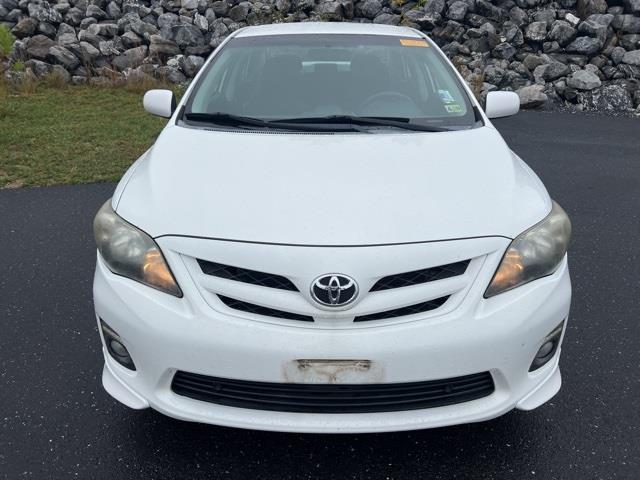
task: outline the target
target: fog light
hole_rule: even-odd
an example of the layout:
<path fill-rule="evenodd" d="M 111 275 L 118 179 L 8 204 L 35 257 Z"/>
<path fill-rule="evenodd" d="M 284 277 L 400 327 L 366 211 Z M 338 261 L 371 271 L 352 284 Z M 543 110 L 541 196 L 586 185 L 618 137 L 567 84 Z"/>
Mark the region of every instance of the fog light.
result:
<path fill-rule="evenodd" d="M 543 344 L 536 355 L 536 358 L 542 358 L 546 357 L 550 353 L 551 353 L 554 348 L 554 342 L 550 341 L 547 341 L 547 342 Z"/>
<path fill-rule="evenodd" d="M 110 342 L 110 347 L 114 354 L 118 356 L 119 357 L 124 357 L 128 356 L 128 352 L 124 346 L 124 345 L 117 340 L 113 339 Z"/>
<path fill-rule="evenodd" d="M 120 336 L 101 319 L 100 320 L 100 324 L 106 348 L 112 358 L 117 362 L 126 368 L 132 370 L 137 370 L 134 363 Z"/>
<path fill-rule="evenodd" d="M 553 358 L 558 348 L 562 334 L 564 323 L 563 322 L 553 330 L 543 341 L 529 369 L 530 372 L 535 370 L 543 366 Z"/>

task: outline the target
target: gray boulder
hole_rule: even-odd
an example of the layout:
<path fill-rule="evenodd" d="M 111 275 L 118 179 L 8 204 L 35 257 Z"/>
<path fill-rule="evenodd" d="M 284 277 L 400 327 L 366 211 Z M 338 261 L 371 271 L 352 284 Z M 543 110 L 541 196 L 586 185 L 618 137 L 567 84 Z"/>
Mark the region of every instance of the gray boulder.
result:
<path fill-rule="evenodd" d="M 178 15 L 168 12 L 169 13 L 164 13 L 158 16 L 157 20 L 157 24 L 160 29 L 167 27 L 172 27 L 180 23 Z"/>
<path fill-rule="evenodd" d="M 577 11 L 580 18 L 584 19 L 593 14 L 600 13 L 606 13 L 608 6 L 606 0 L 577 0 Z"/>
<path fill-rule="evenodd" d="M 545 9 L 543 10 L 538 10 L 533 13 L 533 21 L 542 21 L 546 22 L 549 27 L 556 19 L 556 9 Z"/>
<path fill-rule="evenodd" d="M 79 23 L 79 24 L 80 29 L 86 30 L 90 25 L 98 23 L 96 19 L 91 17 L 87 17 L 82 19 Z"/>
<path fill-rule="evenodd" d="M 554 21 L 548 34 L 548 39 L 553 41 L 557 41 L 559 45 L 564 46 L 570 43 L 575 37 L 577 33 L 576 29 L 568 22 L 563 20 Z"/>
<path fill-rule="evenodd" d="M 190 55 L 182 58 L 181 68 L 188 77 L 194 77 L 196 73 L 197 73 L 204 64 L 204 60 L 201 56 Z"/>
<path fill-rule="evenodd" d="M 143 39 L 134 32 L 133 31 L 129 31 L 121 35 L 120 39 L 124 47 L 127 49 L 135 48 L 143 44 Z"/>
<path fill-rule="evenodd" d="M 434 29 L 441 19 L 439 15 L 434 14 L 432 15 L 424 13 L 416 9 L 413 9 L 405 12 L 403 22 L 410 22 L 410 24 L 415 24 L 414 27 L 421 29 L 425 31 L 430 31 Z"/>
<path fill-rule="evenodd" d="M 0 0 L 0 6 L 4 7 L 7 11 L 10 11 L 14 9 L 18 8 L 18 1 L 16 0 Z"/>
<path fill-rule="evenodd" d="M 201 46 L 205 44 L 205 40 L 203 35 L 199 28 L 191 24 L 185 25 L 177 25 L 171 28 L 174 41 L 179 48 L 183 49 L 190 46 Z"/>
<path fill-rule="evenodd" d="M 46 1 L 43 1 L 39 3 L 32 2 L 28 3 L 27 8 L 30 17 L 34 18 L 40 22 L 47 23 L 51 23 L 56 24 L 62 22 L 62 17 L 61 13 L 56 10 Z"/>
<path fill-rule="evenodd" d="M 16 24 L 11 30 L 12 33 L 15 37 L 20 38 L 30 37 L 35 33 L 38 26 L 38 22 L 36 19 L 29 17 L 25 17 Z"/>
<path fill-rule="evenodd" d="M 194 25 L 204 32 L 207 32 L 209 27 L 209 23 L 207 19 L 204 15 L 200 15 L 199 13 L 195 13 L 194 18 Z"/>
<path fill-rule="evenodd" d="M 97 59 L 100 55 L 100 50 L 90 43 L 82 41 L 79 45 L 82 56 L 85 61 L 90 63 Z"/>
<path fill-rule="evenodd" d="M 465 17 L 469 8 L 469 4 L 467 2 L 459 0 L 455 0 L 449 7 L 446 14 L 446 17 L 452 20 L 458 21 L 462 21 Z"/>
<path fill-rule="evenodd" d="M 610 56 L 611 59 L 614 64 L 617 65 L 622 62 L 622 58 L 623 59 L 626 52 L 627 51 L 623 48 L 618 46 L 612 49 Z"/>
<path fill-rule="evenodd" d="M 572 88 L 579 90 L 592 90 L 601 86 L 601 81 L 598 76 L 594 73 L 590 71 L 586 70 L 580 70 L 575 72 L 569 77 L 567 81 L 567 85 Z"/>
<path fill-rule="evenodd" d="M 378 0 L 364 0 L 364 2 L 359 3 L 357 8 L 359 8 L 361 15 L 366 18 L 374 19 L 377 15 L 382 9 L 382 3 Z"/>
<path fill-rule="evenodd" d="M 123 50 L 119 48 L 113 40 L 108 40 L 106 41 L 100 41 L 98 47 L 102 55 L 106 57 L 110 57 L 115 55 L 119 55 Z"/>
<path fill-rule="evenodd" d="M 446 3 L 445 0 L 428 0 L 423 7 L 423 11 L 427 14 L 436 14 L 441 16 L 443 14 L 446 7 Z"/>
<path fill-rule="evenodd" d="M 493 50 L 493 57 L 506 60 L 510 60 L 517 54 L 517 50 L 514 46 L 506 42 L 504 42 L 497 45 Z"/>
<path fill-rule="evenodd" d="M 476 12 L 480 15 L 490 20 L 494 21 L 499 22 L 504 20 L 506 16 L 506 12 L 502 9 L 497 6 L 493 5 L 493 3 L 485 0 L 476 0 L 475 5 Z"/>
<path fill-rule="evenodd" d="M 250 10 L 251 4 L 246 1 L 238 4 L 231 8 L 228 14 L 229 18 L 234 21 L 238 22 L 246 20 L 248 14 Z"/>
<path fill-rule="evenodd" d="M 64 16 L 63 20 L 64 22 L 74 26 L 78 26 L 84 18 L 84 13 L 80 8 L 73 7 L 68 10 Z"/>
<path fill-rule="evenodd" d="M 515 5 L 509 12 L 509 17 L 513 23 L 520 27 L 524 25 L 528 22 L 528 16 L 526 11 L 519 7 Z"/>
<path fill-rule="evenodd" d="M 226 1 L 222 0 L 217 0 L 219 1 L 214 1 L 211 5 L 212 10 L 213 10 L 216 15 L 216 16 L 221 17 L 226 16 L 229 10 L 229 5 Z M 280 11 L 281 10 L 285 7 L 279 7 Z"/>
<path fill-rule="evenodd" d="M 601 41 L 599 39 L 585 36 L 576 38 L 576 39 L 564 48 L 568 52 L 573 52 L 586 55 L 593 55 L 597 53 L 600 49 L 602 45 Z"/>
<path fill-rule="evenodd" d="M 387 13 L 382 13 L 377 15 L 373 21 L 374 24 L 399 25 L 401 19 L 400 15 L 398 15 Z"/>
<path fill-rule="evenodd" d="M 96 5 L 92 4 L 91 4 L 87 6 L 85 14 L 88 17 L 92 17 L 99 21 L 102 20 L 106 19 L 108 15 L 107 14 L 106 12 Z"/>
<path fill-rule="evenodd" d="M 626 35 L 622 35 L 620 38 L 620 45 L 627 50 L 634 50 L 640 48 L 640 34 L 630 34 Z"/>
<path fill-rule="evenodd" d="M 87 42 L 91 44 L 98 49 L 100 41 L 102 41 L 100 37 L 96 35 L 90 33 L 86 30 L 80 30 L 78 33 L 78 38 L 81 42 L 83 41 Z"/>
<path fill-rule="evenodd" d="M 94 35 L 101 36 L 107 38 L 111 38 L 118 34 L 118 28 L 117 24 L 111 23 L 97 23 L 88 26 L 87 31 Z"/>
<path fill-rule="evenodd" d="M 157 69 L 156 73 L 160 78 L 172 83 L 181 84 L 185 83 L 187 80 L 185 76 L 177 67 L 173 66 L 165 65 L 167 66 L 162 66 Z"/>
<path fill-rule="evenodd" d="M 51 72 L 53 66 L 48 63 L 39 60 L 31 59 L 25 62 L 25 67 L 30 69 L 38 77 L 40 77 L 47 74 Z"/>
<path fill-rule="evenodd" d="M 150 38 L 149 53 L 152 57 L 156 57 L 163 58 L 180 54 L 180 49 L 174 41 L 165 39 L 159 35 L 152 35 Z"/>
<path fill-rule="evenodd" d="M 59 65 L 53 65 L 52 69 L 49 75 L 54 78 L 56 78 L 60 80 L 65 83 L 69 83 L 71 78 L 71 76 L 69 72 L 63 66 Z"/>
<path fill-rule="evenodd" d="M 609 84 L 590 92 L 590 98 L 586 99 L 587 108 L 591 110 L 595 110 L 613 113 L 618 113 L 632 110 L 634 107 L 633 100 L 629 90 L 622 85 L 614 84 Z"/>
<path fill-rule="evenodd" d="M 119 71 L 123 71 L 128 68 L 135 68 L 141 66 L 147 54 L 149 48 L 145 45 L 130 49 L 115 57 L 112 62 L 113 66 Z"/>
<path fill-rule="evenodd" d="M 181 0 L 181 5 L 183 9 L 189 10 L 193 10 L 197 9 L 198 5 L 198 0 Z"/>
<path fill-rule="evenodd" d="M 625 15 L 618 15 L 614 16 L 612 23 L 613 28 L 620 31 L 624 33 L 628 33 L 635 34 L 640 33 L 640 16 L 627 14 Z"/>
<path fill-rule="evenodd" d="M 142 37 L 147 38 L 151 35 L 158 34 L 158 28 L 151 24 L 141 20 L 134 20 L 130 25 L 131 30 Z"/>
<path fill-rule="evenodd" d="M 499 86 L 501 83 L 505 75 L 505 70 L 501 68 L 494 65 L 489 65 L 491 66 L 486 67 L 484 71 L 484 79 L 486 82 L 495 86 Z"/>
<path fill-rule="evenodd" d="M 640 15 L 640 0 L 624 0 L 624 4 L 627 11 L 632 14 L 636 15 Z"/>
<path fill-rule="evenodd" d="M 540 85 L 531 85 L 519 89 L 517 93 L 520 99 L 520 104 L 522 108 L 535 108 L 543 105 L 547 102 L 548 98 L 546 94 L 543 91 L 544 86 Z"/>
<path fill-rule="evenodd" d="M 536 67 L 543 64 L 548 62 L 538 55 L 532 54 L 527 54 L 523 61 L 523 66 L 533 73 Z"/>
<path fill-rule="evenodd" d="M 57 31 L 56 27 L 52 24 L 44 22 L 40 22 L 38 26 L 38 32 L 43 34 L 51 38 L 55 37 Z"/>
<path fill-rule="evenodd" d="M 624 63 L 632 65 L 640 66 L 640 50 L 636 50 L 634 51 L 626 52 L 623 56 L 621 61 Z"/>
<path fill-rule="evenodd" d="M 47 37 L 43 35 L 35 35 L 28 40 L 26 48 L 26 52 L 29 57 L 40 60 L 46 60 L 49 53 L 50 48 L 56 45 L 54 41 Z"/>
<path fill-rule="evenodd" d="M 68 49 L 62 46 L 55 45 L 50 48 L 46 59 L 52 63 L 56 63 L 61 65 L 68 70 L 72 70 L 76 68 L 80 64 L 80 60 Z"/>
<path fill-rule="evenodd" d="M 568 66 L 560 62 L 555 61 L 550 63 L 540 65 L 536 67 L 533 73 L 537 83 L 544 83 L 553 81 L 565 76 L 569 74 L 571 70 Z"/>
<path fill-rule="evenodd" d="M 63 23 L 59 26 L 56 38 L 58 45 L 66 46 L 78 43 L 78 38 L 75 29 L 71 26 Z"/>
<path fill-rule="evenodd" d="M 160 4 L 166 11 L 173 12 L 177 12 L 180 10 L 181 6 L 181 0 L 161 0 Z"/>
<path fill-rule="evenodd" d="M 545 40 L 547 36 L 547 23 L 543 21 L 538 21 L 530 24 L 526 27 L 524 35 L 526 39 L 530 41 L 541 42 Z"/>
<path fill-rule="evenodd" d="M 578 30 L 581 34 L 596 37 L 603 43 L 604 43 L 607 37 L 607 30 L 613 19 L 613 15 L 609 14 L 595 14 L 588 17 L 589 18 L 579 25 Z"/>
<path fill-rule="evenodd" d="M 111 19 L 115 20 L 119 19 L 122 15 L 122 11 L 118 5 L 115 1 L 111 1 L 107 6 L 106 9 L 107 17 Z"/>

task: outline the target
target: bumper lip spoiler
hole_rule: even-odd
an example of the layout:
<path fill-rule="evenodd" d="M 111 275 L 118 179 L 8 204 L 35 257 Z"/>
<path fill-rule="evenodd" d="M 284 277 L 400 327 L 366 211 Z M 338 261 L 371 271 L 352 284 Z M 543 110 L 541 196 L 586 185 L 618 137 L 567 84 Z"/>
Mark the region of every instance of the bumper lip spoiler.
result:
<path fill-rule="evenodd" d="M 149 403 L 143 398 L 122 382 L 112 370 L 107 359 L 108 352 L 104 351 L 105 359 L 102 376 L 102 383 L 105 390 L 114 398 L 125 405 L 133 409 L 140 410 L 145 409 L 150 407 Z"/>
<path fill-rule="evenodd" d="M 562 383 L 559 365 L 556 364 L 556 366 L 544 382 L 522 399 L 516 404 L 516 409 L 526 411 L 532 410 L 544 404 L 559 392 Z"/>

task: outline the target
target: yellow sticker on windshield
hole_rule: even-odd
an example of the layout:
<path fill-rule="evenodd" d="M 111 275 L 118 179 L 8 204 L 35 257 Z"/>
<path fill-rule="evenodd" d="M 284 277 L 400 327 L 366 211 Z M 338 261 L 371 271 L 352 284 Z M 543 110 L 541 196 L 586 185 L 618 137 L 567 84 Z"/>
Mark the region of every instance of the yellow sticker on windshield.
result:
<path fill-rule="evenodd" d="M 414 47 L 427 47 L 429 46 L 426 40 L 420 39 L 400 39 L 400 41 L 401 45 L 405 46 Z"/>

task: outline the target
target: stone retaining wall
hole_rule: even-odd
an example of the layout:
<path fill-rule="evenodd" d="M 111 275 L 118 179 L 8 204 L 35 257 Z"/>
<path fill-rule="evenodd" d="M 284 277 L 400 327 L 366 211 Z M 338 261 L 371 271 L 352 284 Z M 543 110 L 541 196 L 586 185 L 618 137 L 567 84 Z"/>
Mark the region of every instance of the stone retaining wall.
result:
<path fill-rule="evenodd" d="M 6 24 L 17 38 L 10 59 L 11 64 L 21 61 L 27 68 L 22 73 L 10 68 L 5 74 L 12 78 L 27 75 L 40 76 L 53 73 L 73 83 L 105 83 L 127 78 L 161 77 L 171 82 L 186 83 L 198 71 L 207 56 L 231 32 L 246 25 L 309 20 L 365 22 L 412 26 L 429 34 L 444 49 L 480 98 L 493 89 L 517 90 L 523 107 L 572 105 L 580 109 L 622 113 L 640 113 L 640 0 L 607 1 L 603 0 L 418 0 L 264 0 L 61 0 L 56 3 L 40 0 L 0 0 L 0 23 Z"/>

